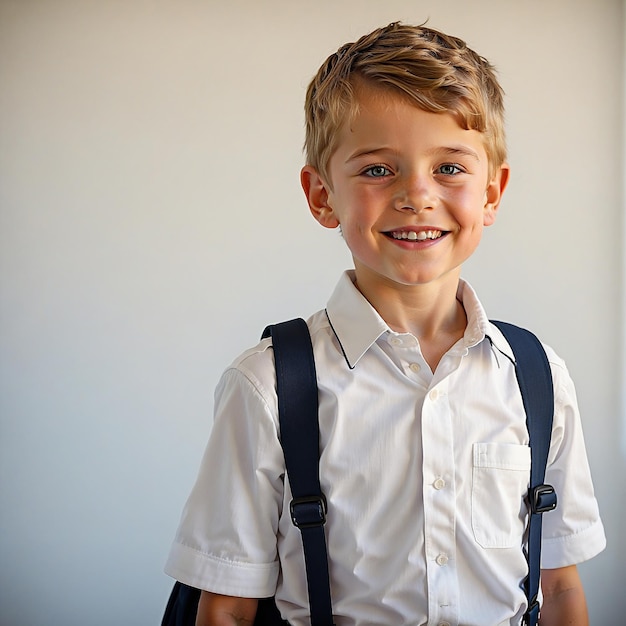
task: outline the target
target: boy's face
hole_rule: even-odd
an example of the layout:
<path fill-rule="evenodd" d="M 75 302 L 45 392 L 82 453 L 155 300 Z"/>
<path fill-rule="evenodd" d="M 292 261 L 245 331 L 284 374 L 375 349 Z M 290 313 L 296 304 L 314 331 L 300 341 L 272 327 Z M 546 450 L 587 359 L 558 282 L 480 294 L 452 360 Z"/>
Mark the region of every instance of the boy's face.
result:
<path fill-rule="evenodd" d="M 337 144 L 328 166 L 329 180 L 325 182 L 316 170 L 307 165 L 302 172 L 302 183 L 313 214 L 320 223 L 329 228 L 341 227 L 343 236 L 353 256 L 358 284 L 406 286 L 458 281 L 461 265 L 476 249 L 484 227 L 493 223 L 501 196 L 508 178 L 508 167 L 504 164 L 490 180 L 488 159 L 480 132 L 461 128 L 452 115 L 426 112 L 400 97 L 365 88 L 359 91 L 359 112 L 341 128 Z"/>

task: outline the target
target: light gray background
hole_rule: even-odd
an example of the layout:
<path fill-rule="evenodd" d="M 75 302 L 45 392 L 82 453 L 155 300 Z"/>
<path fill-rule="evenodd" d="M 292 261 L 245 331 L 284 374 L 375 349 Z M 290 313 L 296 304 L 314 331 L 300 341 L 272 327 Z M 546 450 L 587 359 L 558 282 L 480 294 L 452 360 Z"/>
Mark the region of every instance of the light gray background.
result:
<path fill-rule="evenodd" d="M 565 358 L 577 383 L 590 459 L 610 548 L 581 568 L 594 624 L 621 624 L 626 613 L 625 580 L 624 310 L 623 3 L 617 0 L 394 0 L 300 1 L 0 0 L 0 622 L 1 626 L 157 625 L 171 584 L 161 570 L 211 425 L 213 388 L 221 371 L 238 352 L 255 342 L 264 324 L 320 309 L 349 258 L 337 233 L 321 229 L 309 216 L 299 184 L 305 86 L 323 59 L 341 44 L 389 21 L 423 22 L 460 36 L 497 65 L 506 92 L 512 180 L 498 219 L 464 273 L 478 289 L 491 315 L 530 326 Z"/>

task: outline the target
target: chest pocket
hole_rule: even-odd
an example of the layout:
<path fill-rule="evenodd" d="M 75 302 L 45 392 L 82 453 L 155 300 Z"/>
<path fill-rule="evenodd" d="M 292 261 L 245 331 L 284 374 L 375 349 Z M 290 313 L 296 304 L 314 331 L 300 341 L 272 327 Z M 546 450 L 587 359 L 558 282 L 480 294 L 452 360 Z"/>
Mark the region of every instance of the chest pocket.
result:
<path fill-rule="evenodd" d="M 530 477 L 531 455 L 529 447 L 525 445 L 494 443 L 474 443 L 473 448 L 472 502 L 472 527 L 475 539 L 483 548 L 509 548 L 521 545 L 525 528 L 526 508 L 524 501 L 528 488 Z"/>

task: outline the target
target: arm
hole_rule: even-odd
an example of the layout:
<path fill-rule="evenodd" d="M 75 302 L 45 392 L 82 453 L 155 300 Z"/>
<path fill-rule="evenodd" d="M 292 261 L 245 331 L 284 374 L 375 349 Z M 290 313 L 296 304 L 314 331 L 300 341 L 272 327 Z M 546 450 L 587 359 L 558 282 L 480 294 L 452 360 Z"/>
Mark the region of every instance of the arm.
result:
<path fill-rule="evenodd" d="M 576 565 L 566 567 L 554 569 L 545 569 L 541 571 L 541 584 L 543 595 L 543 602 L 539 622 L 540 626 L 589 626 L 585 595 Z"/>
<path fill-rule="evenodd" d="M 252 626 L 257 610 L 258 600 L 254 599 L 220 595 L 205 591 L 202 591 L 198 607 L 196 622 L 196 626 Z"/>

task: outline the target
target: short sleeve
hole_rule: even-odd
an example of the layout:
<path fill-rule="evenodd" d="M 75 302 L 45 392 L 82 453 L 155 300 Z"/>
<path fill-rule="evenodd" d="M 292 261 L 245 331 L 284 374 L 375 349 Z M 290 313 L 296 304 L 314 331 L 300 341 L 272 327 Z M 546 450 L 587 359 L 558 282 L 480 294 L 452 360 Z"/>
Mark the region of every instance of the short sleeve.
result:
<path fill-rule="evenodd" d="M 557 509 L 543 514 L 541 567 L 549 569 L 581 563 L 593 557 L 603 550 L 606 544 L 604 530 L 594 492 L 574 385 L 565 365 L 551 350 L 547 349 L 552 370 L 555 395 L 555 408 L 552 437 L 545 482 L 555 488 L 557 495 Z"/>
<path fill-rule="evenodd" d="M 271 380 L 266 384 L 252 374 L 234 366 L 225 372 L 216 389 L 214 423 L 195 485 L 184 508 L 181 520 L 165 569 L 166 573 L 189 585 L 221 594 L 245 597 L 267 597 L 274 594 L 279 571 L 276 536 L 283 498 L 284 463 L 277 430 L 275 393 L 270 390 Z"/>

